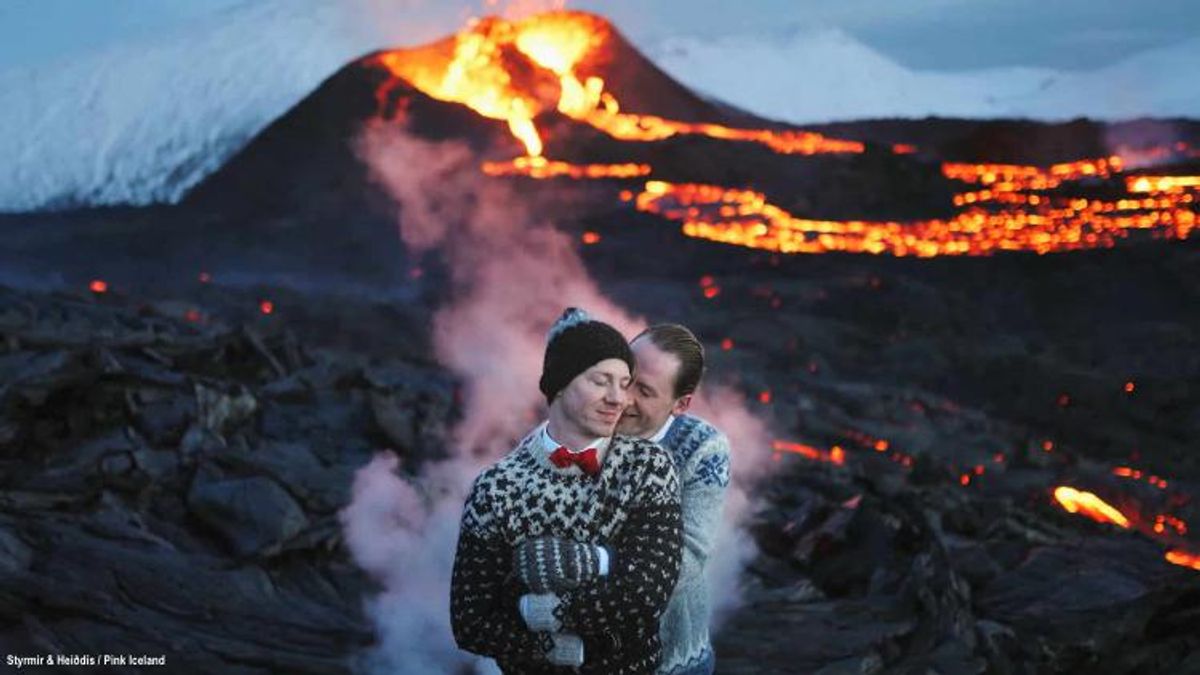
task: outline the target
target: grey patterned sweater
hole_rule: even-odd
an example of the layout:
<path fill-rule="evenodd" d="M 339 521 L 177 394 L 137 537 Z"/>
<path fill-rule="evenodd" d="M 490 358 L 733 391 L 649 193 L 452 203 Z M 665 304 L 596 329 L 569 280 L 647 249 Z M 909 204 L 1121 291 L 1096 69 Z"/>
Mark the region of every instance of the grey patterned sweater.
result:
<path fill-rule="evenodd" d="M 683 672 L 708 658 L 712 651 L 709 633 L 710 603 L 704 569 L 717 535 L 726 488 L 730 481 L 730 445 L 726 436 L 696 416 L 684 415 L 675 419 L 659 443 L 672 454 L 680 480 L 684 539 L 684 546 L 679 580 L 662 620 L 660 636 L 663 647 L 663 660 L 657 672 L 664 675 Z"/>
<path fill-rule="evenodd" d="M 550 635 L 530 632 L 519 615 L 518 602 L 525 590 L 512 572 L 513 547 L 529 537 L 553 536 L 609 546 L 615 552 L 609 575 L 574 591 L 561 593 L 558 615 L 564 633 L 579 635 L 584 641 L 584 674 L 653 674 L 660 661 L 659 623 L 679 574 L 682 533 L 678 481 L 671 455 L 649 441 L 619 436 L 610 439 L 599 476 L 587 477 L 577 467 L 555 468 L 541 448 L 539 427 L 502 460 L 483 472 L 476 480 L 465 504 L 451 582 L 451 620 L 455 638 L 460 648 L 496 659 L 503 673 L 561 674 L 567 671 L 544 661 Z"/>

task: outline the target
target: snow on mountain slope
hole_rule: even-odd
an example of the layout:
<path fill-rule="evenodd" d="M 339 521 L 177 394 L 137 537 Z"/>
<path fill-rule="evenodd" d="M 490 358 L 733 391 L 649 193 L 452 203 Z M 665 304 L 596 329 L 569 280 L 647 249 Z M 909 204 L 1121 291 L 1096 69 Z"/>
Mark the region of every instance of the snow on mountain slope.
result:
<path fill-rule="evenodd" d="M 1038 68 L 1008 68 L 961 72 L 915 71 L 903 68 L 840 30 L 798 31 L 774 40 L 755 35 L 733 36 L 719 39 L 671 38 L 648 49 L 651 58 L 668 73 L 695 89 L 763 116 L 799 123 L 808 123 L 884 117 L 922 117 L 930 115 L 975 118 L 1015 117 L 1054 120 L 1082 117 L 1111 120 L 1148 116 L 1200 116 L 1200 90 L 1195 87 L 1192 74 L 1200 63 L 1200 38 L 1150 51 L 1103 69 L 1079 72 L 1062 72 Z"/>
<path fill-rule="evenodd" d="M 335 3 L 246 3 L 152 39 L 35 66 L 19 67 L 0 73 L 0 210 L 9 212 L 88 205 L 140 204 L 177 201 L 192 186 L 215 169 L 257 132 L 317 86 L 321 80 L 363 51 L 347 14 Z"/>

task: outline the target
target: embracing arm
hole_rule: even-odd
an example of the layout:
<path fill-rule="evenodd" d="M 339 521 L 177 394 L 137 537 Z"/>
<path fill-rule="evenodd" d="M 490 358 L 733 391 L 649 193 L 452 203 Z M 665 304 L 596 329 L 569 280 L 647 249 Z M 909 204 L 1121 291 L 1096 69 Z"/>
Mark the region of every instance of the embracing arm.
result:
<path fill-rule="evenodd" d="M 616 633 L 656 634 L 660 617 L 667 605 L 678 577 L 681 557 L 682 528 L 678 482 L 672 461 L 665 452 L 657 451 L 650 457 L 637 495 L 629 507 L 628 517 L 613 548 L 616 552 L 608 575 L 596 578 L 593 583 L 561 594 L 556 614 L 565 629 L 586 637 Z"/>
<path fill-rule="evenodd" d="M 717 432 L 693 455 L 681 477 L 682 489 L 683 552 L 680 573 L 680 582 L 691 581 L 703 576 L 705 567 L 714 545 L 720 527 L 721 515 L 727 487 L 730 481 L 730 449 L 727 437 Z"/>
<path fill-rule="evenodd" d="M 483 656 L 521 660 L 535 660 L 545 653 L 544 637 L 535 634 L 527 628 L 518 611 L 521 589 L 512 579 L 512 551 L 496 525 L 491 505 L 477 480 L 466 503 L 454 562 L 451 585 L 451 620 L 454 637 L 460 648 Z"/>

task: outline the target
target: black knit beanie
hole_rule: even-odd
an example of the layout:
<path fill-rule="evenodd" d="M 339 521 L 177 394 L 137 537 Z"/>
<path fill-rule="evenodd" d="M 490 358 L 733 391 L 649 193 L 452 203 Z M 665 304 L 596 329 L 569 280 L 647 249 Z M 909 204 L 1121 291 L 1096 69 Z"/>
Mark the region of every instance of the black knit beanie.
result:
<path fill-rule="evenodd" d="M 549 331 L 542 373 L 539 386 L 548 403 L 577 376 L 601 361 L 612 358 L 621 359 L 627 363 L 632 374 L 635 366 L 634 358 L 628 343 L 619 331 L 606 323 L 593 319 L 583 310 L 572 307 L 566 310 Z"/>

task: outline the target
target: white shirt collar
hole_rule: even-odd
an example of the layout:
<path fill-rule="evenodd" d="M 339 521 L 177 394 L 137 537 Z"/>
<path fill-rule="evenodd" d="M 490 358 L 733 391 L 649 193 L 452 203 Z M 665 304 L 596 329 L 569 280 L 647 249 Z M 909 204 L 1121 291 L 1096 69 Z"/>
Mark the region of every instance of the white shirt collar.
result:
<path fill-rule="evenodd" d="M 663 426 L 653 435 L 648 439 L 657 444 L 662 442 L 671 426 L 676 418 L 673 414 L 669 414 Z"/>
<path fill-rule="evenodd" d="M 541 446 L 545 454 L 549 455 L 563 445 L 552 438 L 548 430 L 548 421 L 542 423 L 539 435 Z M 601 449 L 605 447 L 609 439 L 606 437 L 601 437 L 593 440 L 586 446 L 582 448 L 569 448 L 573 452 L 579 452 L 591 448 Z"/>

